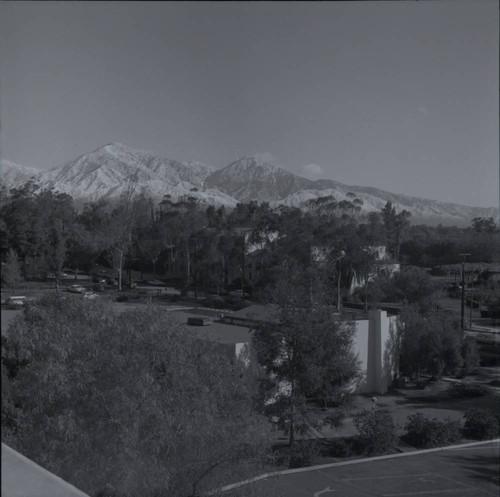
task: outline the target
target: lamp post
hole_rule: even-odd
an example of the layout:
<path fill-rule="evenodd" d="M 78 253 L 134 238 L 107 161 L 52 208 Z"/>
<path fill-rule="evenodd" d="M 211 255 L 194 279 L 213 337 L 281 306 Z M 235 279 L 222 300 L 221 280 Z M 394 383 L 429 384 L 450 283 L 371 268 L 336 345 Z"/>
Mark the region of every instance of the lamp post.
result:
<path fill-rule="evenodd" d="M 462 285 L 461 294 L 461 329 L 465 329 L 464 311 L 465 299 L 465 261 L 466 257 L 470 255 L 469 253 L 458 254 L 462 258 L 461 265 L 461 287 Z"/>
<path fill-rule="evenodd" d="M 469 323 L 470 329 L 472 329 L 473 311 L 473 307 L 474 303 L 473 298 L 473 293 L 474 273 L 474 266 L 472 266 L 472 271 L 468 272 L 471 276 L 470 281 L 471 288 L 470 297 L 470 316 Z"/>

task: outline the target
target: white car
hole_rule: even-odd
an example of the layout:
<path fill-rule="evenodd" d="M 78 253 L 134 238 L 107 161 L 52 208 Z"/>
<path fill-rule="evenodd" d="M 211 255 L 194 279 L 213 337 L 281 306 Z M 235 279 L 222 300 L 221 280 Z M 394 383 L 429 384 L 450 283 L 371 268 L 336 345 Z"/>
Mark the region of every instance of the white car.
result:
<path fill-rule="evenodd" d="M 71 285 L 68 289 L 68 292 L 74 293 L 78 293 L 82 294 L 86 292 L 86 289 L 80 285 L 74 284 L 75 285 Z"/>
<path fill-rule="evenodd" d="M 88 299 L 91 300 L 95 299 L 99 297 L 100 296 L 92 292 L 86 292 L 83 296 L 84 299 Z"/>
<path fill-rule="evenodd" d="M 12 296 L 7 299 L 6 305 L 7 303 L 8 308 L 13 309 L 21 308 L 25 305 L 26 301 L 27 300 L 25 296 Z"/>

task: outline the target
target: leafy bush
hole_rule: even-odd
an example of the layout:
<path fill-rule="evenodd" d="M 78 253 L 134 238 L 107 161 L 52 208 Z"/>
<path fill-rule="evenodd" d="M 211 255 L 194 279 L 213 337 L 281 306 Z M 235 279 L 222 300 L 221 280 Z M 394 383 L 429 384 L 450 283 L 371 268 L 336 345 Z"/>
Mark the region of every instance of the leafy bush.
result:
<path fill-rule="evenodd" d="M 443 446 L 457 442 L 461 440 L 461 425 L 460 421 L 453 421 L 448 418 L 443 421 L 427 418 L 421 413 L 417 413 L 408 417 L 408 421 L 405 427 L 406 433 L 405 437 L 408 443 L 419 448 L 429 448 Z"/>
<path fill-rule="evenodd" d="M 467 410 L 464 416 L 465 418 L 464 428 L 463 432 L 466 437 L 482 440 L 492 439 L 498 436 L 499 432 L 499 422 L 493 413 L 489 410 L 474 408 Z"/>
<path fill-rule="evenodd" d="M 350 437 L 349 438 L 345 437 L 346 438 L 337 438 L 329 439 L 326 446 L 323 451 L 323 455 L 327 456 L 327 457 L 344 458 L 361 455 L 364 451 L 364 449 L 356 438 Z"/>
<path fill-rule="evenodd" d="M 395 427 L 393 419 L 389 411 L 385 410 L 365 410 L 355 415 L 354 419 L 354 423 L 358 431 L 358 441 L 368 455 L 384 454 L 390 451 L 393 447 L 397 439 L 395 432 Z"/>
<path fill-rule="evenodd" d="M 292 468 L 306 467 L 314 464 L 322 451 L 321 442 L 317 440 L 305 439 L 296 440 L 292 446 L 279 444 L 272 447 L 272 451 L 267 453 L 266 456 L 265 463 L 270 465 L 282 467 L 285 466 Z"/>
<path fill-rule="evenodd" d="M 292 468 L 304 467 L 313 465 L 317 459 L 320 450 L 317 440 L 301 440 L 296 442 L 291 450 L 289 462 L 289 467 Z"/>
<path fill-rule="evenodd" d="M 481 397 L 486 395 L 489 393 L 488 389 L 478 385 L 469 385 L 461 383 L 451 385 L 447 392 L 450 397 L 455 398 L 467 398 Z"/>

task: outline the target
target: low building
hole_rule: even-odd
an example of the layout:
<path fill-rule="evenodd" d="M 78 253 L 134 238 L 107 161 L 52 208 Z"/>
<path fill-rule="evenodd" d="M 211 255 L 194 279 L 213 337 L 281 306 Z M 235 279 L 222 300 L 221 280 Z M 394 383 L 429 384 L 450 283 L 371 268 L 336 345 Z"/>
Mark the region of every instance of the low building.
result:
<path fill-rule="evenodd" d="M 379 310 L 371 310 L 367 312 L 344 310 L 338 318 L 353 323 L 356 330 L 353 345 L 355 351 L 361 363 L 362 373 L 362 379 L 356 387 L 355 393 L 386 393 L 397 372 L 397 315 L 388 315 L 387 311 Z M 252 305 L 244 309 L 222 316 L 207 326 L 188 326 L 191 331 L 206 339 L 219 342 L 229 358 L 248 361 L 252 337 L 252 331 L 259 322 L 271 322 L 276 320 L 277 314 L 277 307 L 272 305 Z M 187 323 L 188 318 L 195 316 L 199 318 L 200 314 L 193 314 L 189 311 L 176 312 L 179 322 Z M 207 310 L 207 315 L 214 314 Z"/>

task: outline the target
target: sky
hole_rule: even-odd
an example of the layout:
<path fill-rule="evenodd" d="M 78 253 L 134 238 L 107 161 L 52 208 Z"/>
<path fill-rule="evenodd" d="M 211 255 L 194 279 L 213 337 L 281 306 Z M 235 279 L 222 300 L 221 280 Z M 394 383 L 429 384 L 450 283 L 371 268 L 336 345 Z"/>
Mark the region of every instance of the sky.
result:
<path fill-rule="evenodd" d="M 312 179 L 327 178 L 354 185 L 378 187 L 388 191 L 467 205 L 494 206 L 499 203 L 499 8 L 497 0 L 434 0 L 430 1 L 364 2 L 0 2 L 0 152 L 3 159 L 42 169 L 54 167 L 113 141 L 177 160 L 195 160 L 221 168 L 246 155 L 260 153 L 272 158 L 277 165 Z"/>

